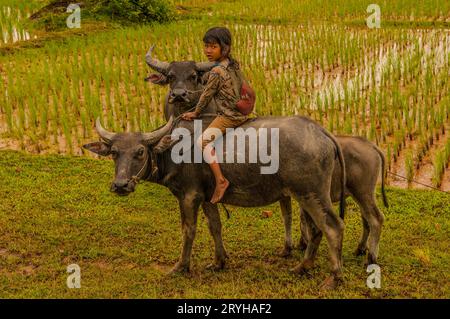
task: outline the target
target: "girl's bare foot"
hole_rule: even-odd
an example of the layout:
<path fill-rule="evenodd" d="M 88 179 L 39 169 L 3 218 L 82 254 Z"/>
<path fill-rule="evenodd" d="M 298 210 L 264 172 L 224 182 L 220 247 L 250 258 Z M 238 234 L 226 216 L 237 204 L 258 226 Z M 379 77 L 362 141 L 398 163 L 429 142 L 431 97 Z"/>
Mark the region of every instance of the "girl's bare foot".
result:
<path fill-rule="evenodd" d="M 223 180 L 216 184 L 215 190 L 210 202 L 213 204 L 215 204 L 219 202 L 222 198 L 225 192 L 229 185 L 229 181 L 225 178 Z"/>

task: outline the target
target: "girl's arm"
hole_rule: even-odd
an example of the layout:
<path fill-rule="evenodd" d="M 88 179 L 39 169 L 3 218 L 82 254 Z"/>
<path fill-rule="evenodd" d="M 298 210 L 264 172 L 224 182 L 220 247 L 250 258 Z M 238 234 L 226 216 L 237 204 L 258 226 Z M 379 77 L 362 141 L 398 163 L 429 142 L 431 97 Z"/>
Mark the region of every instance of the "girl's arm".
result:
<path fill-rule="evenodd" d="M 216 72 L 213 70 L 211 70 L 208 80 L 203 91 L 195 108 L 194 112 L 198 114 L 198 116 L 209 103 L 212 98 L 217 92 L 219 87 L 220 79 L 220 75 Z"/>

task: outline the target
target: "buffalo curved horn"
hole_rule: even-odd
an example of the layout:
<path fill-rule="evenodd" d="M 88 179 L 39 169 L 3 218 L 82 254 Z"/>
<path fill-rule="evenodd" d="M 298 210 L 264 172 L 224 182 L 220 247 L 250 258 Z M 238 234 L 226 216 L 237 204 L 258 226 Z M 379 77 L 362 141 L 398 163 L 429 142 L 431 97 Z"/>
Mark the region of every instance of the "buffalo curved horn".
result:
<path fill-rule="evenodd" d="M 196 64 L 195 62 L 195 66 L 197 70 L 197 71 L 204 72 L 209 71 L 217 64 L 214 62 L 197 62 Z"/>
<path fill-rule="evenodd" d="M 112 140 L 115 135 L 115 133 L 110 132 L 104 129 L 101 124 L 100 119 L 100 117 L 97 117 L 96 122 L 96 130 L 100 136 L 106 143 L 111 144 L 112 142 Z"/>
<path fill-rule="evenodd" d="M 152 52 L 154 48 L 155 45 L 152 45 L 148 51 L 146 55 L 146 62 L 150 67 L 156 71 L 161 73 L 165 75 L 167 75 L 168 69 L 170 64 L 168 62 L 164 62 L 160 61 L 153 57 L 152 56 Z"/>
<path fill-rule="evenodd" d="M 172 115 L 164 126 L 156 130 L 149 133 L 143 133 L 143 139 L 148 145 L 154 144 L 160 140 L 161 138 L 169 133 L 172 127 L 174 120 L 173 115 Z"/>

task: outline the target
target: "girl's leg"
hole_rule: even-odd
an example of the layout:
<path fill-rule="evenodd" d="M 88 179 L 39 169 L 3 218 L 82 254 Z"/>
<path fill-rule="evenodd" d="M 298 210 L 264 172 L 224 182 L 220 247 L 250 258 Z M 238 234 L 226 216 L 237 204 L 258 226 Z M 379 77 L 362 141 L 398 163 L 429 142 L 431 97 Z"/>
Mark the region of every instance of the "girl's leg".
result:
<path fill-rule="evenodd" d="M 215 189 L 210 202 L 214 204 L 218 203 L 222 198 L 225 192 L 229 185 L 229 181 L 225 178 L 222 172 L 215 153 L 215 149 L 208 144 L 205 148 L 206 154 L 208 154 L 209 159 L 208 161 L 215 178 Z"/>
<path fill-rule="evenodd" d="M 209 164 L 215 178 L 215 189 L 210 202 L 214 204 L 217 203 L 221 200 L 227 189 L 229 185 L 229 181 L 225 178 L 222 172 L 216 156 L 215 149 L 209 144 L 212 140 L 216 140 L 218 136 L 214 136 L 214 138 L 208 138 L 211 134 L 206 134 L 208 129 L 217 129 L 221 131 L 222 135 L 224 135 L 226 131 L 226 128 L 233 128 L 238 126 L 247 120 L 235 121 L 219 115 L 213 120 L 205 131 L 202 136 L 202 148 L 205 159 Z"/>

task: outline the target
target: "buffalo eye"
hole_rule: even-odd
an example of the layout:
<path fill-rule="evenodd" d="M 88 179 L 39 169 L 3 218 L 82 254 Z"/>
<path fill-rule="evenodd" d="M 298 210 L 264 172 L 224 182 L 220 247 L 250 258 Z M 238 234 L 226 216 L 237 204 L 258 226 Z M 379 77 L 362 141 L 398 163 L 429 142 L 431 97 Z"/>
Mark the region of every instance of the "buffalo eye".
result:
<path fill-rule="evenodd" d="M 113 159 L 117 158 L 119 154 L 117 150 L 116 149 L 112 149 L 111 152 L 112 157 Z"/>
<path fill-rule="evenodd" d="M 190 74 L 190 79 L 194 81 L 198 80 L 197 79 L 197 74 L 192 74 L 191 76 Z"/>
<path fill-rule="evenodd" d="M 144 148 L 140 148 L 137 152 L 136 155 L 137 157 L 141 157 L 143 156 L 145 151 Z"/>

